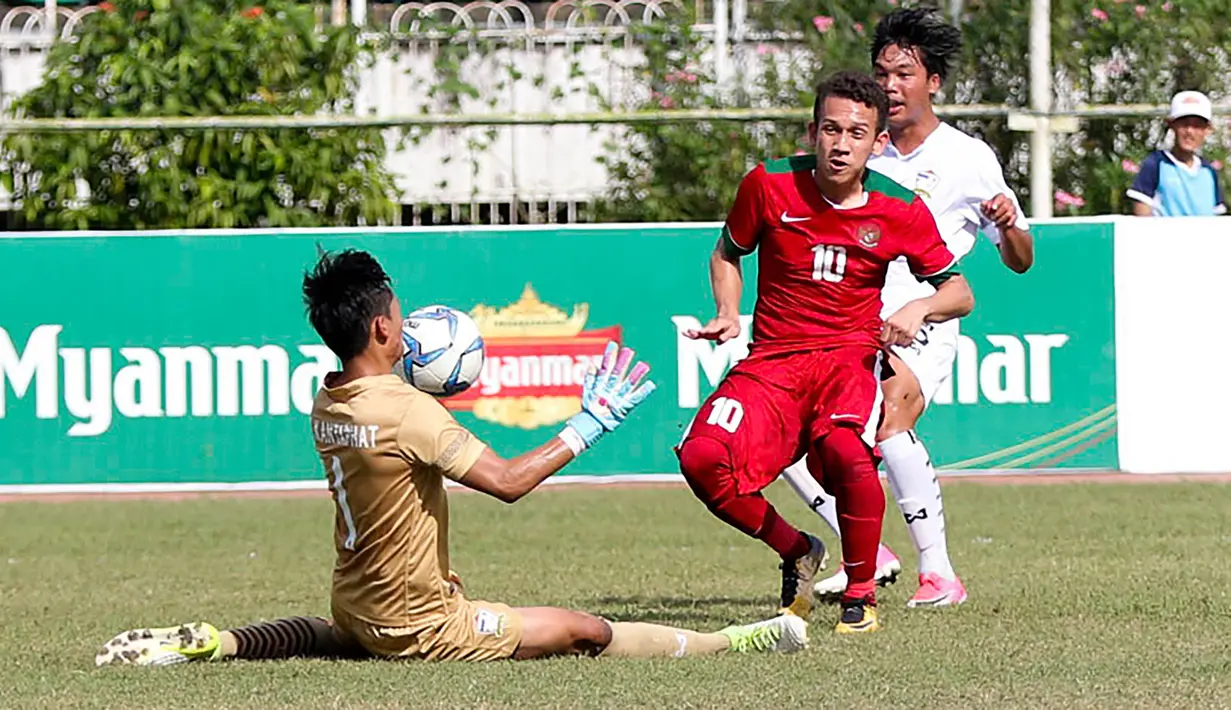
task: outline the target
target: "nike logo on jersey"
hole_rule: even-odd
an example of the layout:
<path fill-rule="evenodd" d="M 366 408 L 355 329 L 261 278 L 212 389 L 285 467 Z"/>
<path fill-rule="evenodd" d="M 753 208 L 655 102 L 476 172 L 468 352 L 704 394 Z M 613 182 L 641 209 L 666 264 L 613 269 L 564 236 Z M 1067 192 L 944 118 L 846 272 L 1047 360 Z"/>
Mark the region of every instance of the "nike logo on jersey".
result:
<path fill-rule="evenodd" d="M 781 216 L 781 221 L 784 223 L 793 223 L 798 222 L 809 221 L 812 217 L 795 217 L 789 216 L 785 210 Z"/>

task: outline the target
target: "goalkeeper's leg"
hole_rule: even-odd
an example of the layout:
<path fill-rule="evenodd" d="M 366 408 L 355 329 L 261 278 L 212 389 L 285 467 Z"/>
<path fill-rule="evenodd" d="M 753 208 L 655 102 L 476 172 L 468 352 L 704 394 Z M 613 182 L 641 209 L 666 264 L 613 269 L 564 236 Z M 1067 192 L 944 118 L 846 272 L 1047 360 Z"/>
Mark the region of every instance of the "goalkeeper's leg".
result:
<path fill-rule="evenodd" d="M 148 666 L 169 665 L 192 661 L 218 661 L 228 659 L 283 659 L 297 657 L 315 657 L 330 658 L 363 656 L 364 652 L 335 629 L 331 621 L 317 617 L 289 617 L 220 631 L 208 622 L 195 622 L 170 627 L 135 629 L 118 635 L 108 642 L 96 656 L 96 665 L 125 664 Z"/>
<path fill-rule="evenodd" d="M 554 608 L 538 607 L 517 609 L 522 621 L 522 637 L 514 657 L 518 659 L 530 659 L 561 655 L 589 655 L 631 658 L 676 657 L 734 652 L 767 652 L 790 653 L 807 648 L 806 622 L 793 615 L 783 615 L 759 623 L 727 627 L 712 634 L 641 622 L 611 622 L 586 613 Z"/>

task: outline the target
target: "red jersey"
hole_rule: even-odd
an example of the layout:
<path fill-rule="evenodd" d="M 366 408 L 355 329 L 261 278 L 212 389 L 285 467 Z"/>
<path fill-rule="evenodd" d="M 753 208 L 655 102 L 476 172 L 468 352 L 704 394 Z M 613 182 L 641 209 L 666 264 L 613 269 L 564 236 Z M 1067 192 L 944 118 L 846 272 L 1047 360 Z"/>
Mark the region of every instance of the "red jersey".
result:
<path fill-rule="evenodd" d="M 759 274 L 750 351 L 761 355 L 854 345 L 880 346 L 881 296 L 889 263 L 903 256 L 918 279 L 947 272 L 957 261 L 940 236 L 931 212 L 915 193 L 871 169 L 865 172 L 866 205 L 839 209 L 823 197 L 814 179 L 815 154 L 763 162 L 743 178 L 723 230 L 724 239 L 739 253 L 758 251 Z"/>

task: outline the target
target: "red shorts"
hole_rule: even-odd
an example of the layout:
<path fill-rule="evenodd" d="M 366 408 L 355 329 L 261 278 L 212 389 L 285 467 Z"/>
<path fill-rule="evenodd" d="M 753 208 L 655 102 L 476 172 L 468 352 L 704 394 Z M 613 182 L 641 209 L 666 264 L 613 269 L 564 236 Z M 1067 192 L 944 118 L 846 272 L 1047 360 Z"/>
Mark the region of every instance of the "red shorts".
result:
<path fill-rule="evenodd" d="M 727 450 L 740 496 L 762 490 L 779 477 L 783 470 L 806 454 L 812 443 L 839 426 L 854 428 L 871 449 L 875 444 L 875 433 L 880 419 L 881 397 L 880 386 L 881 352 L 865 347 L 850 347 L 761 357 L 752 355 L 736 364 L 702 406 L 685 433 L 681 446 L 690 439 L 707 438 L 720 442 Z"/>

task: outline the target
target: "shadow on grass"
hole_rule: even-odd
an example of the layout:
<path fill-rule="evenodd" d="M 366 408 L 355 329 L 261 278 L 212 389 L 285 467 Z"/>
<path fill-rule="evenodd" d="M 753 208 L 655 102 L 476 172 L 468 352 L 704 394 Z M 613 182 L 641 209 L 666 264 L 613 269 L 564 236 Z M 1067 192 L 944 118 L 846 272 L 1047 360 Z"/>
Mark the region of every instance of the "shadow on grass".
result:
<path fill-rule="evenodd" d="M 638 621 L 684 627 L 705 626 L 723 625 L 735 623 L 747 623 L 768 618 L 777 611 L 776 600 L 768 597 L 707 597 L 687 598 L 633 595 L 599 597 L 592 606 L 591 612 L 613 621 Z"/>

